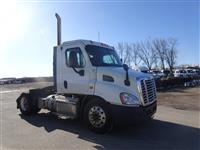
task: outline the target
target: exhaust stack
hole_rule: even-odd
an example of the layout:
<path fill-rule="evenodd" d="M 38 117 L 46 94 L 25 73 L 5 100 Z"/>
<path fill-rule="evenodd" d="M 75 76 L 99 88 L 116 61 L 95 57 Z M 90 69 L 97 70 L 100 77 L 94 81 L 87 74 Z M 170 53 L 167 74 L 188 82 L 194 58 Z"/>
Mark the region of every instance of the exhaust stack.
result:
<path fill-rule="evenodd" d="M 61 18 L 57 13 L 55 14 L 57 21 L 57 44 L 58 46 L 61 45 Z"/>

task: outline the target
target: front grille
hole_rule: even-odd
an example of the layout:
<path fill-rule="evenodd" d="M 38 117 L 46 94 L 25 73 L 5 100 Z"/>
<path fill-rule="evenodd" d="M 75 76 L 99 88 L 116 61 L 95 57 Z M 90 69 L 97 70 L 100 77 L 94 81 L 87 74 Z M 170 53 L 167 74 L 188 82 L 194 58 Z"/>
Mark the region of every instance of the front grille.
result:
<path fill-rule="evenodd" d="M 144 104 L 146 104 L 150 103 L 155 100 L 156 96 L 156 90 L 155 83 L 154 79 L 142 79 L 141 81 L 140 79 L 141 88 L 142 96 Z"/>

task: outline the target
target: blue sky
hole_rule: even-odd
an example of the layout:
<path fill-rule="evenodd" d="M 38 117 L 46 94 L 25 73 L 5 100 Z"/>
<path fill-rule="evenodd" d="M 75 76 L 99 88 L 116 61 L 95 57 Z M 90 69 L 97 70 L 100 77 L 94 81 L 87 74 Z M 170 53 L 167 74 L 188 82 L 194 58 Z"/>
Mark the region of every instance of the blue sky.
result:
<path fill-rule="evenodd" d="M 75 2 L 69 1 L 62 2 L 50 1 L 52 2 L 40 1 L 35 2 L 33 1 L 17 1 L 1 2 L 0 7 L 0 15 L 1 19 L 0 30 L 0 77 L 7 77 L 44 76 L 48 76 L 52 75 L 52 54 L 53 46 L 56 45 L 56 25 L 55 12 L 59 13 L 62 18 L 62 41 L 77 39 L 83 39 L 98 40 L 98 32 L 100 32 L 100 41 L 114 46 L 119 42 L 133 42 L 142 41 L 150 37 L 153 38 L 167 38 L 172 37 L 177 38 L 179 42 L 178 49 L 178 57 L 177 64 L 199 64 L 199 14 L 200 14 L 198 1 L 187 1 L 141 1 L 125 1 L 114 1 L 94 2 L 90 1 L 84 2 L 79 1 Z"/>

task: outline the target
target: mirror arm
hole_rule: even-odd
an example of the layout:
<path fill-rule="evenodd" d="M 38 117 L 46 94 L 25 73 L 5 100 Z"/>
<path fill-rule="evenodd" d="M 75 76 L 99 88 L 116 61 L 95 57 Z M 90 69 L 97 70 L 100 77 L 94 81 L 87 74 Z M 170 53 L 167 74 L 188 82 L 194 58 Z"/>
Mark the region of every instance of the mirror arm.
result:
<path fill-rule="evenodd" d="M 77 71 L 75 68 L 76 67 L 72 67 L 73 70 L 81 76 L 84 76 L 84 71 L 83 73 L 84 70 Z"/>
<path fill-rule="evenodd" d="M 128 71 L 129 67 L 125 64 L 123 64 L 123 69 L 124 69 L 126 73 L 126 77 L 124 81 L 124 83 L 126 86 L 130 86 L 130 83 Z"/>
<path fill-rule="evenodd" d="M 75 72 L 79 74 L 79 71 L 76 70 L 75 67 L 72 67 L 72 68 Z"/>
<path fill-rule="evenodd" d="M 126 86 L 130 86 L 130 82 L 128 73 L 128 69 L 126 72 L 126 80 L 125 78 L 124 82 Z"/>

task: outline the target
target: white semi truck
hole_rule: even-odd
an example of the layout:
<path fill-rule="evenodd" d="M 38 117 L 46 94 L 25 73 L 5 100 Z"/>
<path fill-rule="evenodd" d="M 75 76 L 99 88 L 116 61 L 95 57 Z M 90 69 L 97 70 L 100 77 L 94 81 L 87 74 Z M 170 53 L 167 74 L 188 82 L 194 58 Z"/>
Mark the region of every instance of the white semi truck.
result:
<path fill-rule="evenodd" d="M 82 119 L 91 130 L 98 133 L 104 133 L 112 129 L 113 125 L 129 124 L 139 120 L 144 120 L 152 118 L 156 111 L 157 104 L 156 103 L 156 86 L 153 77 L 149 75 L 129 69 L 127 65 L 123 64 L 117 54 L 113 47 L 102 43 L 89 40 L 79 40 L 69 41 L 61 43 L 61 17 L 56 13 L 57 23 L 57 46 L 54 47 L 53 56 L 53 73 L 54 85 L 52 86 L 39 89 L 32 89 L 27 93 L 22 93 L 17 99 L 17 109 L 18 107 L 23 115 L 30 115 L 38 113 L 42 109 L 46 109 L 53 112 L 67 116 L 73 119 Z"/>

